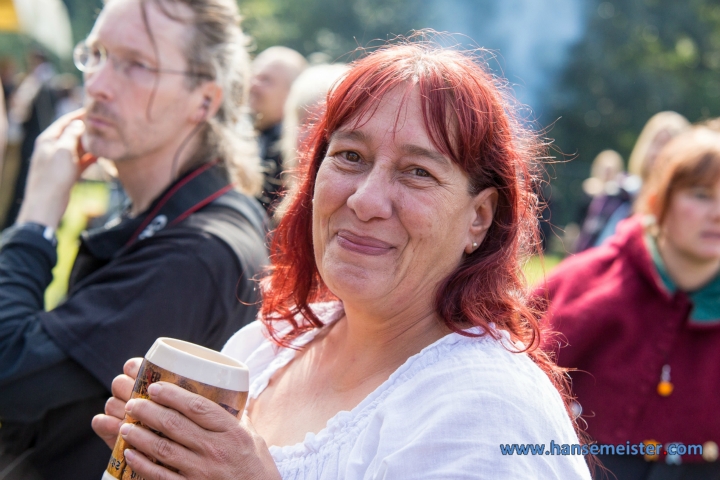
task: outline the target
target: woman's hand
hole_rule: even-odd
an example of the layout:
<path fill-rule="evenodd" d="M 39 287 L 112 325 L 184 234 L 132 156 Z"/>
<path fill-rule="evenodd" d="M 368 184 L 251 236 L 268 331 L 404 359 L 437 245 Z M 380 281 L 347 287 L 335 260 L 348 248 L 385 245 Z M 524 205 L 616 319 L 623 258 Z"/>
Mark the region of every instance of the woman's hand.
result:
<path fill-rule="evenodd" d="M 112 391 L 113 397 L 109 398 L 105 406 L 105 414 L 100 414 L 95 416 L 92 421 L 92 427 L 96 434 L 102 438 L 108 446 L 112 449 L 116 442 L 120 427 L 125 415 L 125 408 L 126 402 L 130 399 L 134 386 L 135 380 L 143 360 L 142 358 L 133 358 L 126 362 L 123 368 L 124 374 L 116 377 L 112 383 Z"/>
<path fill-rule="evenodd" d="M 148 480 L 211 479 L 215 480 L 232 479 L 277 479 L 281 478 L 264 440 L 255 432 L 246 415 L 240 421 L 217 404 L 203 397 L 166 382 L 157 382 L 148 387 L 149 400 L 136 398 L 128 402 L 125 409 L 128 414 L 148 427 L 162 433 L 162 437 L 143 427 L 131 424 L 123 424 L 121 433 L 126 441 L 138 450 L 125 450 L 125 462 L 140 476 Z M 149 456 L 178 471 L 178 473 L 150 461 Z"/>

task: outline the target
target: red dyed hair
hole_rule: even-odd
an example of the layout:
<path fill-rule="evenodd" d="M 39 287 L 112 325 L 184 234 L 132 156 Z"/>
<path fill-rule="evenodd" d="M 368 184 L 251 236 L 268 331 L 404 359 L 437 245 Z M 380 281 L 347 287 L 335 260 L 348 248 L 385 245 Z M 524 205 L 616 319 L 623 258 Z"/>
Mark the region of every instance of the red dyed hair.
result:
<path fill-rule="evenodd" d="M 498 201 L 496 214 L 483 242 L 472 254 L 466 255 L 453 273 L 438 285 L 435 301 L 436 311 L 447 327 L 460 334 L 472 336 L 464 330 L 479 325 L 485 334 L 498 336 L 487 324 L 492 323 L 526 345 L 526 351 L 548 375 L 561 392 L 567 391 L 560 371 L 538 348 L 540 332 L 537 313 L 529 306 L 528 291 L 520 264 L 538 243 L 537 219 L 538 205 L 533 190 L 534 166 L 542 148 L 534 134 L 523 126 L 513 114 L 513 104 L 495 78 L 476 63 L 471 55 L 421 42 L 405 41 L 399 44 L 382 47 L 354 63 L 351 69 L 328 94 L 326 110 L 314 129 L 301 164 L 299 186 L 275 232 L 271 247 L 271 270 L 263 285 L 262 319 L 276 343 L 286 346 L 301 333 L 324 326 L 308 306 L 312 303 L 333 298 L 319 274 L 314 257 L 312 235 L 312 201 L 317 172 L 326 154 L 331 134 L 342 126 L 372 114 L 384 95 L 397 86 L 419 88 L 424 125 L 435 147 L 453 161 L 468 175 L 473 196 L 489 186 L 498 189 Z M 291 329 L 280 337 L 276 324 Z"/>

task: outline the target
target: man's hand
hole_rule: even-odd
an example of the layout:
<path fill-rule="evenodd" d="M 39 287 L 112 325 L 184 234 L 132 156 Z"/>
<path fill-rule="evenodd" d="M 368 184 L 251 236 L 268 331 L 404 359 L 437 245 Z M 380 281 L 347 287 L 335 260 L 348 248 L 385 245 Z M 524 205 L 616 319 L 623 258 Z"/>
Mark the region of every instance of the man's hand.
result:
<path fill-rule="evenodd" d="M 83 170 L 98 159 L 84 151 L 80 143 L 80 138 L 86 128 L 81 119 L 85 112 L 81 109 L 63 116 L 46 129 L 36 140 L 27 182 L 23 203 L 17 219 L 17 223 L 34 222 L 56 229 L 68 204 L 71 190 Z"/>

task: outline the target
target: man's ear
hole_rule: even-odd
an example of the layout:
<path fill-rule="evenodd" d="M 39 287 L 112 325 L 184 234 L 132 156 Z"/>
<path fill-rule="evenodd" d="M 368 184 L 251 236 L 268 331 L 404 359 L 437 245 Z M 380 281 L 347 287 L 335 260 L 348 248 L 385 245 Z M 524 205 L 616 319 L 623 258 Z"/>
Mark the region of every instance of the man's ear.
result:
<path fill-rule="evenodd" d="M 475 196 L 473 202 L 474 212 L 474 216 L 468 232 L 468 241 L 465 250 L 466 254 L 470 254 L 480 246 L 492 224 L 496 211 L 498 199 L 498 193 L 496 188 L 492 187 L 483 190 Z"/>
<path fill-rule="evenodd" d="M 198 123 L 205 121 L 213 117 L 217 112 L 220 107 L 223 97 L 223 92 L 221 87 L 215 82 L 206 82 L 198 87 L 200 96 L 198 105 L 193 115 L 193 120 Z"/>

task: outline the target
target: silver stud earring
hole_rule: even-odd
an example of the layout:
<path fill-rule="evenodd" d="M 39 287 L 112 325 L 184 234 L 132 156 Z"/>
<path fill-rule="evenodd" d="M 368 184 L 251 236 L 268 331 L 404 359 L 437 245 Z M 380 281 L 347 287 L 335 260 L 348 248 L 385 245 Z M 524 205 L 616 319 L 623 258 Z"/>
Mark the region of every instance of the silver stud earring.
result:
<path fill-rule="evenodd" d="M 478 247 L 478 244 L 474 242 L 473 241 L 472 248 L 475 249 Z"/>

